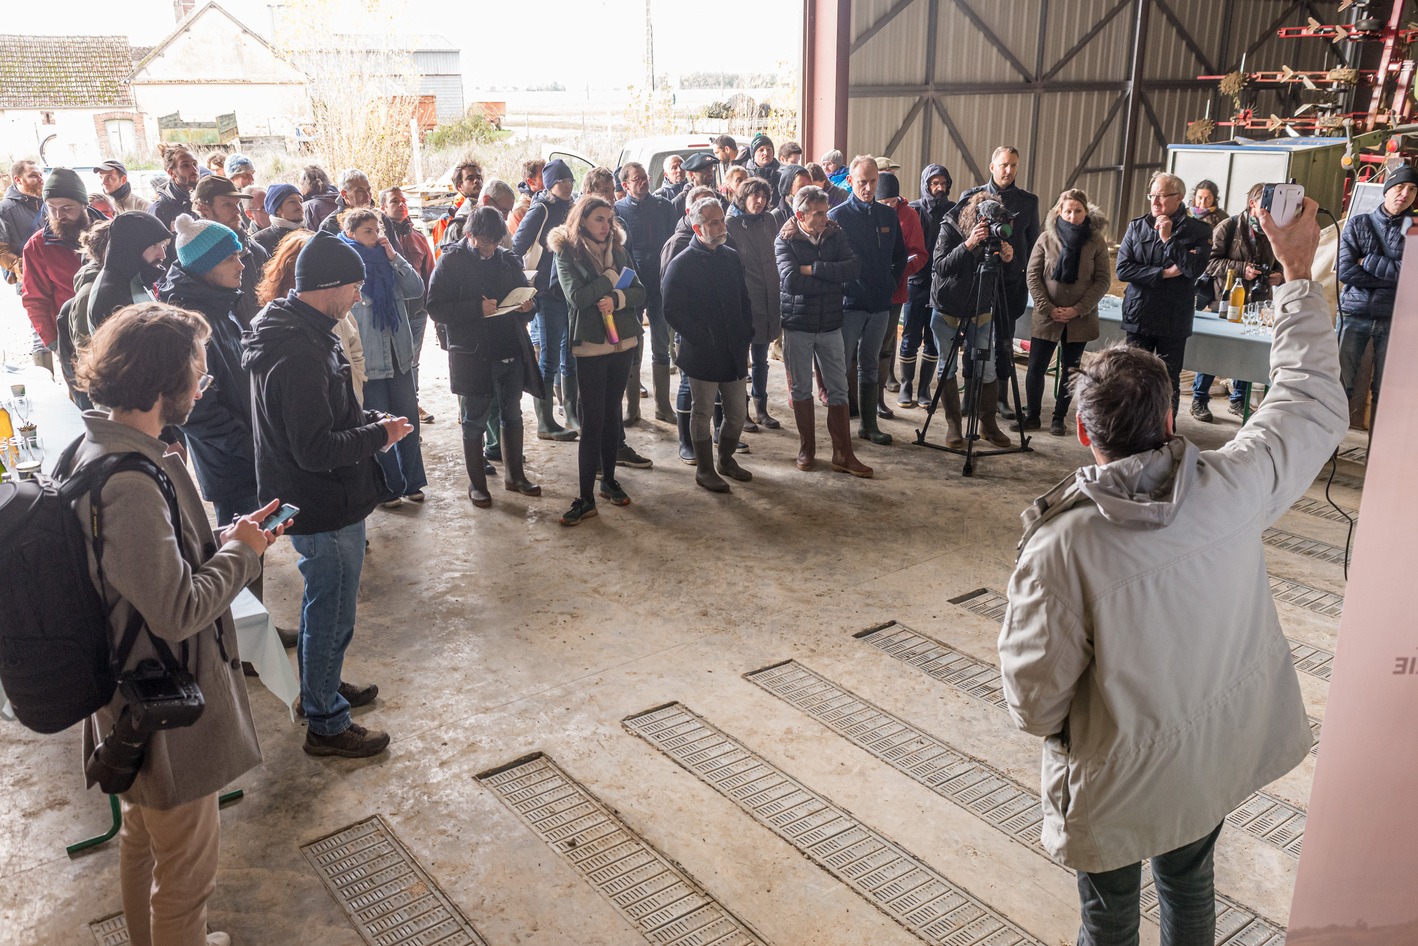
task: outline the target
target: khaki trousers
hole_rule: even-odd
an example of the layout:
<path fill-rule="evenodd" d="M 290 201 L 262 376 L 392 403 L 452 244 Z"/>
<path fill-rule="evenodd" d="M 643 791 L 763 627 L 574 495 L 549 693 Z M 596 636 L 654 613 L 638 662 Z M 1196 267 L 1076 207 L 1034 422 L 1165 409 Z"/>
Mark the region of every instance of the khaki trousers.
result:
<path fill-rule="evenodd" d="M 220 829 L 217 793 L 213 793 L 165 812 L 128 803 L 120 798 L 123 825 L 119 837 L 122 900 L 131 946 L 205 946 L 207 933 L 207 901 L 214 889 L 218 862 Z"/>

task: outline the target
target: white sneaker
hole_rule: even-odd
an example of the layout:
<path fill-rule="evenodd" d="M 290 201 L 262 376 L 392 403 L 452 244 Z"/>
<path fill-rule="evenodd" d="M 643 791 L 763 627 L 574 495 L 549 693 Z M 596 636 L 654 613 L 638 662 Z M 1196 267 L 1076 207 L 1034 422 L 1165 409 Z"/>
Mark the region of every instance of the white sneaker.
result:
<path fill-rule="evenodd" d="M 207 946 L 231 946 L 231 938 L 226 932 L 209 932 L 206 937 Z"/>

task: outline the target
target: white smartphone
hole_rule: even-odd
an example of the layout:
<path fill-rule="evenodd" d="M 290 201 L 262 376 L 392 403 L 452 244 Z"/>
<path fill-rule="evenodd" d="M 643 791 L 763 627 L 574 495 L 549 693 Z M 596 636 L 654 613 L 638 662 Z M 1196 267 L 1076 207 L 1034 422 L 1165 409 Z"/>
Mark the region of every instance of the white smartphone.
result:
<path fill-rule="evenodd" d="M 1262 208 L 1268 210 L 1277 226 L 1287 227 L 1302 211 L 1305 194 L 1303 186 L 1293 183 L 1265 184 L 1261 201 Z"/>

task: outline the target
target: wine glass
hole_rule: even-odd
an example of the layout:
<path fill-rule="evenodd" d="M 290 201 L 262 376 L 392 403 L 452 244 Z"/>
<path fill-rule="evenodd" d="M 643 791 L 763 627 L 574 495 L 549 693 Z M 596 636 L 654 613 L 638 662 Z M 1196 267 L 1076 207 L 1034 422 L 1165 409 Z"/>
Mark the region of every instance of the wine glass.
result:
<path fill-rule="evenodd" d="M 1256 327 L 1259 321 L 1258 303 L 1248 303 L 1244 308 L 1242 315 L 1243 329 L 1242 334 L 1250 335 L 1256 333 Z"/>
<path fill-rule="evenodd" d="M 11 385 L 11 392 L 13 397 L 10 405 L 15 417 L 19 422 L 18 427 L 26 426 L 33 407 L 32 401 L 26 395 L 26 389 L 24 385 Z"/>

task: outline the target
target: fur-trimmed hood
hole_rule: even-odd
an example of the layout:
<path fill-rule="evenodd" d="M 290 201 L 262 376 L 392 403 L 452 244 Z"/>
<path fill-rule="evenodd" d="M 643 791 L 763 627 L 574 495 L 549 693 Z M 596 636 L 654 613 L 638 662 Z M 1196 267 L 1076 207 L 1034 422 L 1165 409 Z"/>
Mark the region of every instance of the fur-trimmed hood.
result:
<path fill-rule="evenodd" d="M 1090 202 L 1086 205 L 1088 217 L 1092 224 L 1094 235 L 1101 235 L 1105 242 L 1109 239 L 1110 222 L 1108 218 L 1098 206 Z M 1048 212 L 1043 228 L 1044 231 L 1057 235 L 1056 223 L 1058 218 L 1057 205 Z"/>
<path fill-rule="evenodd" d="M 811 241 L 810 237 L 803 231 L 795 215 L 788 218 L 779 232 L 778 236 L 786 241 L 796 240 Z M 829 218 L 826 222 L 825 228 L 818 242 L 820 242 L 841 229 L 840 225 L 835 221 Z"/>
<path fill-rule="evenodd" d="M 571 235 L 566 225 L 562 224 L 549 230 L 546 238 L 547 248 L 552 252 L 559 255 L 568 247 L 571 241 Z M 626 234 L 617 217 L 613 225 L 614 241 L 615 245 L 623 249 L 626 243 Z"/>

